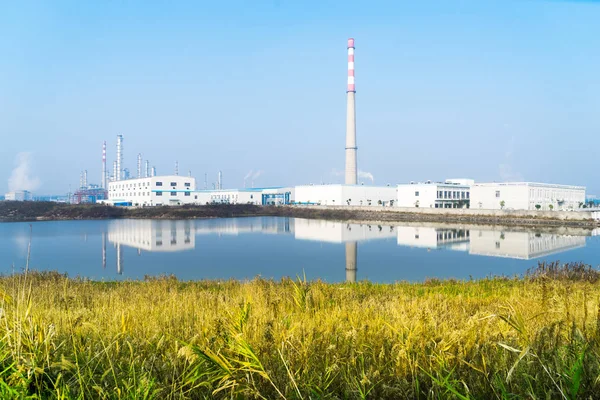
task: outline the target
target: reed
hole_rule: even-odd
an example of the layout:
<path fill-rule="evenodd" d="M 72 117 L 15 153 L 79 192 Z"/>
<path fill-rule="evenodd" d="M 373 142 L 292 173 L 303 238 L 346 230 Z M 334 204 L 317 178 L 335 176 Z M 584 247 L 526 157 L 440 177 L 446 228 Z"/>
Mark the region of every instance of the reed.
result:
<path fill-rule="evenodd" d="M 0 278 L 0 398 L 88 399 L 207 399 L 211 398 L 320 399 L 405 398 L 423 399 L 456 398 L 595 398 L 600 391 L 600 287 L 589 270 L 570 265 L 560 274 L 561 265 L 545 266 L 523 278 L 491 278 L 481 280 L 383 284 L 364 282 L 353 284 L 331 284 L 303 279 L 183 282 L 171 277 L 150 278 L 143 281 L 99 282 L 71 278 L 55 273 L 30 271 Z"/>

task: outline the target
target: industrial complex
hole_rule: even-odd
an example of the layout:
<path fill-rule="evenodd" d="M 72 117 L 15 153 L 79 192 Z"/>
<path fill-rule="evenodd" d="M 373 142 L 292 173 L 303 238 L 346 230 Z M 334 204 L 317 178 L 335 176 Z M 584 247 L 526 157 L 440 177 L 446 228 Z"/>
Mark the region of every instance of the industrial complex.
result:
<path fill-rule="evenodd" d="M 87 171 L 81 171 L 79 187 L 69 195 L 67 201 L 77 204 L 86 203 L 102 203 L 117 206 L 149 207 L 193 204 L 197 205 L 216 204 L 249 204 L 269 206 L 293 205 L 310 206 L 316 205 L 341 207 L 346 206 L 461 209 L 466 208 L 489 210 L 573 211 L 586 206 L 586 187 L 528 182 L 476 182 L 471 179 L 447 179 L 442 181 L 411 182 L 406 184 L 379 186 L 358 184 L 356 116 L 355 41 L 351 37 L 347 42 L 347 116 L 346 123 L 344 184 L 332 184 L 289 186 L 261 188 L 224 188 L 222 174 L 219 170 L 217 181 L 209 189 L 205 175 L 204 188 L 199 188 L 195 179 L 189 171 L 186 177 L 179 174 L 179 165 L 176 160 L 173 174 L 158 175 L 155 167 L 150 167 L 150 160 L 143 160 L 142 154 L 137 154 L 137 167 L 132 171 L 124 166 L 124 135 L 116 135 L 116 155 L 110 174 L 107 165 L 107 142 L 102 145 L 102 171 L 99 184 L 89 184 Z M 16 191 L 5 194 L 5 200 L 22 201 L 34 200 L 32 194 L 26 191 Z"/>

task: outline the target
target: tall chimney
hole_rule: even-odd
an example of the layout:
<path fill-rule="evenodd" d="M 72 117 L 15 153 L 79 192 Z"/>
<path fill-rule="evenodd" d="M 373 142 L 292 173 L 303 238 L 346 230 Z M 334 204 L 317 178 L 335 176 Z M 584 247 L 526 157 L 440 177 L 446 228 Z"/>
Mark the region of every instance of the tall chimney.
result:
<path fill-rule="evenodd" d="M 138 154 L 137 163 L 137 179 L 142 178 L 142 154 L 140 153 Z"/>
<path fill-rule="evenodd" d="M 88 187 L 87 173 L 88 173 L 86 169 L 83 174 L 83 183 L 82 187 L 85 189 L 89 188 Z"/>
<path fill-rule="evenodd" d="M 175 175 L 177 176 L 179 175 L 179 171 L 178 166 L 179 168 L 178 163 L 178 161 L 176 161 L 175 164 Z"/>
<path fill-rule="evenodd" d="M 115 176 L 115 180 L 118 181 L 122 180 L 123 162 L 122 152 L 123 150 L 123 136 L 121 135 L 117 135 L 117 161 L 116 159 L 117 165 L 117 173 Z"/>
<path fill-rule="evenodd" d="M 106 141 L 103 142 L 102 155 L 102 174 L 101 185 L 102 189 L 106 189 L 107 187 L 107 181 L 106 176 L 107 178 L 106 161 Z"/>
<path fill-rule="evenodd" d="M 117 164 L 117 160 L 113 161 L 113 171 L 112 182 L 117 181 L 118 173 Z"/>
<path fill-rule="evenodd" d="M 221 190 L 222 188 L 223 190 L 222 181 L 222 173 L 220 170 L 218 173 L 217 189 Z"/>
<path fill-rule="evenodd" d="M 151 176 L 154 177 L 156 176 L 156 168 L 154 165 L 151 170 Z"/>
<path fill-rule="evenodd" d="M 146 160 L 145 163 L 145 176 L 146 178 L 150 177 L 150 167 L 149 160 Z"/>
<path fill-rule="evenodd" d="M 345 184 L 356 185 L 357 183 L 357 156 L 356 133 L 355 100 L 355 80 L 354 57 L 355 48 L 354 45 L 354 39 L 350 38 L 348 41 L 348 70 L 347 93 L 347 115 L 346 138 L 346 144 L 345 151 L 346 155 L 345 172 Z"/>

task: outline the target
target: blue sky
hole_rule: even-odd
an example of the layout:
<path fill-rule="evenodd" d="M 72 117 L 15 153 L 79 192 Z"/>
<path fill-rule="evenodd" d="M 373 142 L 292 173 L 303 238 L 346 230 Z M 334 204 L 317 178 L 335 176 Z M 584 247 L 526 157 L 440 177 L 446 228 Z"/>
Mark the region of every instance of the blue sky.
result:
<path fill-rule="evenodd" d="M 116 134 L 124 134 L 125 165 L 134 171 L 137 154 L 141 152 L 161 174 L 173 172 L 176 159 L 182 172 L 190 170 L 202 182 L 206 171 L 211 183 L 222 169 L 225 187 L 240 187 L 249 170 L 262 171 L 256 186 L 341 182 L 344 159 L 346 60 L 346 38 L 356 38 L 357 124 L 359 169 L 374 174 L 376 184 L 468 177 L 481 181 L 523 180 L 586 185 L 590 194 L 600 194 L 594 166 L 600 128 L 600 1 L 501 0 L 377 1 L 279 1 L 164 2 L 118 1 L 82 2 L 73 1 L 7 2 L 0 3 L 0 117 L 0 194 L 6 190 L 18 153 L 31 152 L 31 176 L 40 180 L 36 193 L 62 193 L 78 185 L 80 171 L 87 168 L 91 182 L 99 182 L 102 141 L 108 140 L 109 170 L 114 159 Z"/>

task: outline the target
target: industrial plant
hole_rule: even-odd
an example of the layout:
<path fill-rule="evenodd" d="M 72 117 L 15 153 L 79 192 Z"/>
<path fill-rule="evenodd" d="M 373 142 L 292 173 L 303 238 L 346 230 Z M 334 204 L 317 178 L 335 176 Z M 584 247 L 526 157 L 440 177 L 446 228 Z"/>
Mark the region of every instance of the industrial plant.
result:
<path fill-rule="evenodd" d="M 203 188 L 199 188 L 195 179 L 189 171 L 186 177 L 179 174 L 179 164 L 176 160 L 173 174 L 159 175 L 148 159 L 144 160 L 141 153 L 137 153 L 137 165 L 133 171 L 125 167 L 124 156 L 124 137 L 120 133 L 116 138 L 116 153 L 110 175 L 107 166 L 107 142 L 102 145 L 102 171 L 99 184 L 88 183 L 88 170 L 81 171 L 79 187 L 68 196 L 68 201 L 75 204 L 92 203 L 102 203 L 117 206 L 148 207 L 193 204 L 198 205 L 219 204 L 289 205 L 346 207 L 344 206 L 450 209 L 516 210 L 567 211 L 576 210 L 586 205 L 586 187 L 527 182 L 476 182 L 471 179 L 447 179 L 443 181 L 410 182 L 405 184 L 380 186 L 358 184 L 356 112 L 355 39 L 347 39 L 347 63 L 345 159 L 344 184 L 307 185 L 255 188 L 251 173 L 244 178 L 244 188 L 224 188 L 222 171 L 218 171 L 216 181 L 210 189 L 206 173 Z M 31 193 L 26 191 L 6 193 L 6 200 L 26 201 L 32 199 Z M 252 179 L 252 187 L 246 188 L 246 179 Z"/>

